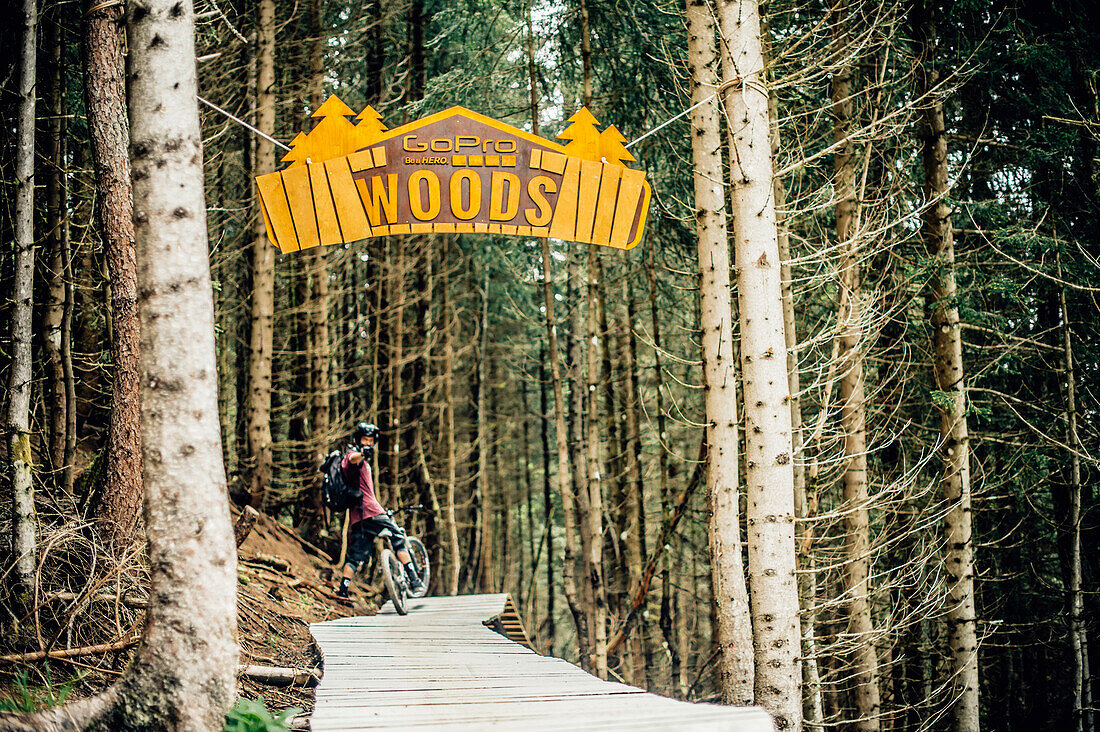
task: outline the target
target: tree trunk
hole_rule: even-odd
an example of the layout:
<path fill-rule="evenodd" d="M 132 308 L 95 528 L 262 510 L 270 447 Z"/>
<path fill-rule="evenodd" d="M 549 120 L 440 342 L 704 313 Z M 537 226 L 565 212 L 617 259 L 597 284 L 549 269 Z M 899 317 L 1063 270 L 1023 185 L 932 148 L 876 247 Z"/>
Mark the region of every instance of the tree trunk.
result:
<path fill-rule="evenodd" d="M 547 652 L 553 656 L 556 634 L 553 538 L 553 516 L 551 498 L 550 456 L 548 435 L 549 415 L 545 375 L 546 353 L 540 345 L 540 403 L 541 423 L 540 434 L 543 456 L 543 480 L 544 518 L 546 527 L 547 579 L 547 625 L 546 644 Z M 549 342 L 553 349 L 551 357 L 556 365 L 554 375 L 557 390 L 555 394 L 555 415 L 560 417 L 559 430 L 564 427 L 564 405 L 559 398 L 561 389 L 560 359 L 556 346 L 556 327 L 551 307 L 553 300 L 553 289 L 550 277 L 548 242 L 544 237 L 541 242 L 544 271 L 545 316 L 548 334 L 555 339 Z M 534 49 L 534 39 L 530 6 L 526 8 L 528 74 L 532 128 L 534 134 L 539 135 L 537 77 Z M 562 467 L 560 451 L 565 444 L 564 433 L 558 431 L 559 471 Z M 566 498 L 567 484 L 562 484 L 562 497 Z M 570 555 L 566 561 L 574 561 Z"/>
<path fill-rule="evenodd" d="M 543 273 L 544 307 L 554 403 L 558 466 L 558 481 L 563 511 L 564 535 L 564 547 L 562 569 L 563 592 L 574 621 L 577 634 L 578 650 L 583 665 L 587 666 L 589 649 L 587 615 L 578 595 L 576 578 L 577 524 L 567 431 L 561 367 L 554 311 L 554 298 L 552 274 L 552 261 L 547 238 L 540 238 Z"/>
<path fill-rule="evenodd" d="M 454 337 L 455 318 L 451 308 L 448 259 L 451 239 L 446 237 L 444 246 L 441 289 L 442 293 L 442 311 L 443 363 L 442 367 L 444 414 L 444 432 L 447 469 L 447 514 L 446 519 L 450 568 L 448 594 L 458 595 L 461 569 L 461 559 L 455 501 L 456 497 L 457 465 L 453 385 L 455 364 Z"/>
<path fill-rule="evenodd" d="M 556 595 L 554 577 L 553 527 L 554 523 L 552 500 L 551 471 L 551 456 L 549 444 L 549 408 L 547 390 L 547 382 L 545 365 L 547 361 L 545 346 L 540 344 L 539 369 L 540 413 L 540 440 L 543 468 L 543 510 L 547 568 L 546 572 L 547 592 L 544 646 L 548 655 L 555 655 L 556 627 Z"/>
<path fill-rule="evenodd" d="M 1071 325 L 1064 286 L 1058 291 L 1062 326 L 1063 367 L 1065 375 L 1064 396 L 1066 420 L 1066 442 L 1071 447 L 1070 460 L 1069 510 L 1065 524 L 1069 534 L 1069 578 L 1067 590 L 1067 603 L 1069 611 L 1069 632 L 1074 664 L 1073 716 L 1076 732 L 1090 732 L 1094 729 L 1087 631 L 1085 623 L 1084 595 L 1082 587 L 1082 568 L 1081 537 L 1082 477 L 1080 456 L 1086 453 L 1078 432 L 1077 392 L 1071 332 Z"/>
<path fill-rule="evenodd" d="M 599 327 L 598 289 L 599 269 L 597 245 L 591 244 L 588 250 L 587 275 L 587 373 L 586 378 L 588 435 L 586 448 L 586 468 L 589 497 L 588 510 L 589 556 L 587 569 L 591 587 L 593 604 L 591 617 L 594 625 L 594 666 L 597 677 L 607 679 L 607 594 L 603 571 L 603 540 L 602 471 L 599 432 L 599 400 L 597 396 L 601 373 L 600 351 L 601 335 Z"/>
<path fill-rule="evenodd" d="M 968 427 L 961 331 L 958 307 L 951 209 L 945 199 L 950 193 L 943 102 L 936 87 L 940 78 L 935 59 L 936 28 L 930 5 L 923 1 L 915 5 L 918 48 L 917 69 L 919 92 L 925 100 L 922 136 L 925 208 L 922 233 L 927 253 L 935 260 L 930 288 L 934 350 L 934 367 L 937 389 L 951 402 L 948 409 L 940 402 L 940 450 L 943 467 L 941 485 L 948 511 L 944 522 L 948 598 L 947 619 L 953 684 L 957 701 L 953 708 L 955 732 L 977 732 L 979 728 L 979 682 L 974 579 Z"/>
<path fill-rule="evenodd" d="M 311 282 L 309 307 L 310 327 L 310 419 L 309 424 L 311 441 L 315 452 L 324 453 L 330 440 L 330 399 L 328 311 L 329 303 L 329 273 L 326 248 L 316 247 L 306 252 L 306 265 Z M 323 51 L 326 39 L 323 32 L 322 16 L 323 10 L 321 0 L 311 0 L 311 31 L 310 68 L 311 76 L 310 105 L 313 110 L 318 109 L 324 101 L 323 80 Z"/>
<path fill-rule="evenodd" d="M 848 602 L 848 637 L 851 644 L 852 694 L 856 716 L 854 729 L 864 732 L 877 732 L 880 728 L 880 696 L 868 579 L 870 568 L 870 531 L 868 506 L 866 416 L 863 357 L 865 349 L 859 247 L 859 218 L 856 199 L 856 168 L 853 144 L 849 138 L 853 125 L 852 68 L 844 64 L 831 79 L 832 108 L 834 120 L 834 142 L 839 144 L 834 155 L 834 188 L 836 199 L 836 233 L 840 259 L 838 328 L 839 332 L 841 430 L 843 437 L 844 467 L 843 478 L 845 559 L 842 576 L 842 591 Z M 847 54 L 847 8 L 841 2 L 834 10 L 834 30 L 841 53 Z"/>
<path fill-rule="evenodd" d="M 48 426 L 46 431 L 48 442 L 47 452 L 49 468 L 57 485 L 67 492 L 72 490 L 72 467 L 65 460 L 68 426 L 65 369 L 62 347 L 66 300 L 66 273 L 64 265 L 69 247 L 68 195 L 65 157 L 66 113 L 65 77 L 63 71 L 63 53 L 64 41 L 60 15 L 62 6 L 55 6 L 45 25 L 45 46 L 48 52 L 48 139 L 45 145 L 47 170 L 46 191 L 46 222 L 47 260 L 44 269 L 47 300 L 43 317 L 43 346 L 45 365 L 45 397 Z"/>
<path fill-rule="evenodd" d="M 803 715 L 805 723 L 819 723 L 824 718 L 821 683 L 817 653 L 817 580 L 813 553 L 814 525 L 810 520 L 817 499 L 809 497 L 803 445 L 800 373 L 789 233 L 784 223 L 782 211 L 786 209 L 786 189 L 781 179 L 776 177 L 773 184 L 777 221 L 777 234 L 781 264 L 781 280 L 784 330 L 787 347 L 787 369 L 790 400 L 795 512 L 796 518 L 796 555 L 800 571 L 798 575 L 801 634 L 803 697 Z M 773 160 L 779 153 L 778 96 L 772 91 L 769 95 L 769 116 Z"/>
<path fill-rule="evenodd" d="M 709 100 L 693 111 L 691 128 L 700 282 L 699 286 L 707 444 L 706 467 L 712 583 L 716 622 L 714 632 L 719 650 L 717 681 L 723 701 L 729 704 L 751 705 L 753 680 L 752 631 L 741 547 L 738 486 L 739 467 L 737 394 L 734 355 L 729 250 L 722 178 L 720 119 L 717 100 Z M 718 83 L 715 25 L 709 6 L 701 0 L 688 0 L 686 12 L 692 80 L 692 102 L 697 105 L 713 95 Z"/>
<path fill-rule="evenodd" d="M 630 528 L 628 547 L 631 587 L 642 581 L 642 564 L 648 554 L 647 539 L 646 505 L 642 469 L 642 455 L 639 410 L 639 386 L 636 341 L 633 330 L 635 315 L 633 286 L 630 277 L 622 279 L 622 291 L 625 307 L 622 324 L 621 347 L 624 379 L 623 412 L 625 418 L 624 453 L 625 467 L 623 480 L 627 487 L 628 513 Z M 636 683 L 645 680 L 645 688 L 652 688 L 655 678 L 652 647 L 646 613 L 642 612 L 634 650 Z M 624 604 L 628 598 L 624 596 Z"/>
<path fill-rule="evenodd" d="M 197 113 L 193 20 L 190 5 L 172 0 L 149 0 L 131 7 L 129 22 L 131 130 L 141 329 L 141 418 L 147 498 L 146 511 L 151 597 L 143 642 L 130 668 L 116 684 L 100 696 L 31 715 L 0 715 L 0 730 L 220 730 L 235 696 L 236 646 L 236 554 L 222 467 L 218 420 L 213 300 L 208 261 L 200 127 Z"/>
<path fill-rule="evenodd" d="M 18 108 L 15 175 L 16 181 L 16 197 L 14 209 L 15 248 L 11 340 L 11 362 L 8 395 L 9 465 L 12 496 L 11 546 L 15 569 L 12 579 L 17 607 L 30 604 L 37 564 L 36 549 L 36 512 L 34 503 L 30 425 L 30 401 L 32 377 L 32 322 L 34 262 L 34 189 L 36 42 L 38 22 L 36 0 L 23 0 L 23 29 L 18 85 L 20 100 Z"/>
<path fill-rule="evenodd" d="M 494 507 L 490 477 L 489 456 L 490 433 L 488 423 L 488 394 L 490 387 L 488 378 L 489 344 L 488 309 L 490 278 L 487 270 L 484 277 L 480 317 L 477 368 L 477 391 L 476 398 L 477 420 L 477 492 L 480 498 L 481 514 L 479 549 L 479 587 L 482 592 L 493 592 L 494 542 L 493 519 Z"/>
<path fill-rule="evenodd" d="M 259 211 L 257 198 L 257 209 L 253 211 L 254 221 L 252 261 L 252 288 L 248 402 L 248 429 L 250 460 L 250 505 L 262 510 L 273 475 L 273 459 L 271 423 L 272 371 L 274 303 L 274 246 L 268 241 L 265 225 Z M 258 14 L 256 110 L 256 128 L 268 135 L 273 135 L 275 126 L 274 58 L 275 50 L 275 0 L 258 0 Z M 254 175 L 258 176 L 274 172 L 276 168 L 276 154 L 273 144 L 263 137 L 257 137 Z"/>
<path fill-rule="evenodd" d="M 768 116 L 768 94 L 764 72 L 758 4 L 750 0 L 724 0 L 718 5 L 721 30 L 729 49 L 723 55 L 723 75 L 729 87 L 724 96 L 728 125 L 735 246 L 741 331 L 741 359 L 744 384 L 748 544 L 748 556 L 755 655 L 755 701 L 775 716 L 779 729 L 802 728 L 799 611 L 795 566 L 794 525 L 794 487 L 789 396 L 787 385 L 786 353 Z"/>
<path fill-rule="evenodd" d="M 671 515 L 671 499 L 668 482 L 668 451 L 664 442 L 666 438 L 666 422 L 664 410 L 661 351 L 662 347 L 658 302 L 655 250 L 651 246 L 646 268 L 650 293 L 650 319 L 654 349 L 654 362 L 653 373 L 655 402 L 654 407 L 657 431 L 662 443 L 658 452 L 658 485 L 661 505 L 662 523 L 667 525 Z M 671 548 L 663 553 L 661 575 L 661 597 L 659 623 L 670 661 L 670 685 L 682 695 L 687 693 L 686 669 L 683 662 L 686 655 L 686 646 L 679 641 L 681 637 L 673 623 L 680 617 L 679 590 L 672 581 L 672 570 L 678 563 Z"/>
<path fill-rule="evenodd" d="M 137 307 L 137 285 L 134 243 L 133 203 L 128 153 L 129 133 L 126 118 L 124 70 L 124 40 L 119 24 L 123 13 L 120 6 L 103 7 L 97 0 L 88 0 L 86 43 L 86 104 L 94 159 L 106 258 L 111 280 L 111 308 L 114 334 L 111 343 L 114 371 L 106 481 L 97 513 L 109 542 L 118 550 L 133 541 L 141 516 L 143 486 L 141 460 L 140 385 L 138 368 L 140 328 Z"/>

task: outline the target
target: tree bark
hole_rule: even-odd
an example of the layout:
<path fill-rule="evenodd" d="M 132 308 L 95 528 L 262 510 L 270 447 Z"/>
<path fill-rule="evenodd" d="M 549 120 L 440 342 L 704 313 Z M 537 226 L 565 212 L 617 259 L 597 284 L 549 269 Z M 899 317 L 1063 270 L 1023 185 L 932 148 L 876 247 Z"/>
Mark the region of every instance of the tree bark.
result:
<path fill-rule="evenodd" d="M 11 362 L 8 391 L 7 425 L 9 432 L 9 453 L 8 478 L 11 482 L 12 506 L 11 547 L 15 568 L 12 578 L 17 606 L 29 604 L 33 589 L 34 575 L 37 564 L 36 547 L 37 520 L 34 502 L 30 424 L 30 401 L 32 377 L 32 320 L 35 249 L 34 242 L 34 187 L 36 42 L 38 22 L 36 0 L 23 0 L 23 28 L 18 85 L 20 100 L 18 109 L 15 171 L 16 193 L 14 216 L 15 249 L 11 341 Z"/>
<path fill-rule="evenodd" d="M 110 422 L 106 480 L 97 514 L 109 543 L 117 549 L 125 547 L 133 540 L 140 521 L 143 490 L 141 461 L 140 384 L 138 365 L 140 329 L 137 307 L 137 286 L 134 241 L 133 202 L 128 154 L 129 134 L 126 117 L 124 69 L 124 38 L 119 24 L 122 19 L 122 6 L 105 7 L 95 0 L 89 0 L 85 43 L 86 65 L 86 103 L 100 205 L 99 212 L 111 282 L 113 393 Z"/>
<path fill-rule="evenodd" d="M 551 258 L 548 239 L 544 237 L 540 238 L 542 263 L 545 321 L 550 364 L 555 417 L 555 431 L 557 446 L 557 476 L 563 511 L 564 541 L 562 572 L 563 593 L 573 618 L 577 634 L 579 653 L 583 664 L 589 653 L 587 616 L 579 597 L 576 579 L 577 524 L 566 422 L 562 378 L 562 372 L 554 311 L 554 299 Z"/>
<path fill-rule="evenodd" d="M 786 189 L 781 178 L 775 177 L 773 184 L 777 221 L 777 235 L 781 265 L 781 283 L 784 330 L 787 347 L 787 370 L 790 398 L 794 500 L 796 520 L 796 556 L 800 570 L 798 577 L 800 611 L 803 694 L 803 714 L 805 723 L 819 723 L 824 717 L 819 663 L 817 657 L 817 580 L 813 553 L 814 525 L 809 519 L 813 515 L 816 498 L 809 495 L 803 441 L 799 360 L 789 233 L 782 213 L 786 207 Z M 778 153 L 780 144 L 777 95 L 772 91 L 769 95 L 769 116 L 773 161 Z"/>
<path fill-rule="evenodd" d="M 598 295 L 598 260 L 597 245 L 591 244 L 588 249 L 587 274 L 587 369 L 586 380 L 588 437 L 586 447 L 586 473 L 589 499 L 588 504 L 588 578 L 591 588 L 593 605 L 592 609 L 594 668 L 597 676 L 606 679 L 608 666 L 607 653 L 607 593 L 603 570 L 603 540 L 602 471 L 599 432 L 599 400 L 597 396 L 601 373 L 600 352 L 601 334 L 599 328 Z"/>
<path fill-rule="evenodd" d="M 625 416 L 624 453 L 625 466 L 623 479 L 627 486 L 628 513 L 631 529 L 628 540 L 631 586 L 640 583 L 642 578 L 642 561 L 648 555 L 646 507 L 642 469 L 642 447 L 639 415 L 640 393 L 637 365 L 637 346 L 633 328 L 635 318 L 634 291 L 631 278 L 625 277 L 622 282 L 622 294 L 625 306 L 621 328 L 624 391 L 623 398 L 623 412 Z M 636 676 L 645 679 L 647 689 L 653 686 L 655 679 L 653 651 L 646 615 L 643 611 L 635 650 Z M 662 551 L 664 543 L 657 543 L 655 551 Z M 636 658 L 640 650 L 642 659 Z"/>
<path fill-rule="evenodd" d="M 744 388 L 749 577 L 755 654 L 755 700 L 775 717 L 779 729 L 798 730 L 802 726 L 799 609 L 795 567 L 792 443 L 779 254 L 773 192 L 773 174 L 769 139 L 768 92 L 763 61 L 759 7 L 753 0 L 721 0 L 718 12 L 722 35 L 728 45 L 722 59 L 730 155 L 734 238 L 741 331 L 741 359 Z"/>
<path fill-rule="evenodd" d="M 943 465 L 941 486 L 947 506 L 944 529 L 948 598 L 947 619 L 953 683 L 956 699 L 953 710 L 955 732 L 978 732 L 979 728 L 979 678 L 974 585 L 970 472 L 965 377 L 956 280 L 951 209 L 945 199 L 950 192 L 944 115 L 935 56 L 936 28 L 930 4 L 923 0 L 915 4 L 918 91 L 924 98 L 922 137 L 925 206 L 922 233 L 927 252 L 934 260 L 929 294 L 932 310 L 934 369 L 937 388 L 950 402 L 949 407 L 937 403 L 940 414 L 940 455 Z"/>
<path fill-rule="evenodd" d="M 840 255 L 839 274 L 839 336 L 841 423 L 844 458 L 843 478 L 845 559 L 842 576 L 842 591 L 848 602 L 848 634 L 851 645 L 852 695 L 856 716 L 854 729 L 864 732 L 877 732 L 880 728 L 880 696 L 868 578 L 870 567 L 870 529 L 868 508 L 866 414 L 863 358 L 865 346 L 859 248 L 859 216 L 856 198 L 856 169 L 854 147 L 849 137 L 853 127 L 852 67 L 844 63 L 831 80 L 831 98 L 834 123 L 834 142 L 838 144 L 834 157 L 834 188 L 836 199 L 836 236 Z M 846 54 L 848 10 L 842 1 L 834 8 L 834 27 L 840 53 Z"/>
<path fill-rule="evenodd" d="M 754 670 L 751 623 L 740 536 L 738 416 L 726 210 L 724 201 L 719 107 L 716 99 L 704 102 L 718 88 L 718 66 L 714 19 L 705 0 L 688 0 L 686 12 L 693 104 L 703 104 L 693 111 L 691 130 L 700 282 L 699 286 L 706 427 L 706 473 L 713 600 L 715 604 L 715 638 L 719 649 L 717 681 L 723 701 L 729 704 L 751 705 Z"/>
<path fill-rule="evenodd" d="M 47 300 L 43 317 L 43 346 L 46 377 L 44 387 L 48 425 L 47 431 L 49 468 L 57 485 L 67 493 L 72 492 L 72 466 L 66 460 L 68 415 L 63 347 L 68 273 L 65 267 L 69 246 L 68 187 L 66 169 L 66 103 L 63 55 L 64 41 L 60 15 L 61 7 L 56 5 L 45 24 L 45 46 L 48 51 L 48 139 L 46 145 L 46 162 L 48 173 L 46 183 L 46 239 L 48 248 L 44 270 Z"/>
<path fill-rule="evenodd" d="M 442 314 L 443 362 L 442 367 L 444 414 L 444 432 L 447 473 L 447 507 L 446 524 L 450 570 L 447 592 L 452 595 L 458 595 L 461 570 L 461 560 L 456 509 L 457 456 L 456 451 L 456 433 L 453 385 L 455 364 L 454 337 L 455 318 L 452 311 L 449 278 L 450 268 L 447 263 L 450 250 L 450 238 L 446 238 L 444 242 L 441 291 L 442 295 Z"/>
<path fill-rule="evenodd" d="M 309 305 L 310 331 L 309 349 L 310 353 L 310 418 L 309 422 L 310 436 L 314 451 L 323 454 L 330 439 L 330 398 L 328 309 L 329 305 L 329 273 L 326 248 L 316 247 L 306 253 L 306 265 L 311 284 Z M 313 110 L 318 109 L 324 101 L 323 78 L 323 51 L 325 43 L 322 20 L 323 8 L 321 0 L 311 0 L 311 29 L 310 68 L 311 76 L 310 105 Z"/>
<path fill-rule="evenodd" d="M 117 683 L 101 696 L 31 715 L 0 715 L 0 730 L 219 730 L 234 699 L 236 663 L 236 557 L 222 465 L 218 422 L 213 300 L 208 261 L 201 139 L 197 108 L 193 20 L 190 3 L 173 0 L 144 0 L 129 7 L 130 102 L 141 346 L 143 464 L 146 478 L 146 530 L 150 562 L 150 603 L 143 641 L 130 668 Z"/>
<path fill-rule="evenodd" d="M 1065 375 L 1064 397 L 1066 421 L 1066 442 L 1071 447 L 1070 460 L 1069 510 L 1065 524 L 1069 535 L 1069 578 L 1067 590 L 1070 643 L 1074 661 L 1073 718 L 1077 732 L 1090 732 L 1095 729 L 1093 717 L 1087 629 L 1085 622 L 1081 536 L 1082 506 L 1082 476 L 1080 456 L 1086 453 L 1078 432 L 1077 391 L 1071 327 L 1065 289 L 1059 289 L 1059 303 L 1062 327 L 1063 367 Z M 1062 272 L 1059 261 L 1059 277 Z"/>
<path fill-rule="evenodd" d="M 252 253 L 252 287 L 248 401 L 248 435 L 251 471 L 249 485 L 250 505 L 262 511 L 273 473 L 271 417 L 274 300 L 274 246 L 267 238 L 266 229 L 255 199 Z M 256 126 L 264 134 L 273 135 L 275 126 L 274 60 L 275 50 L 275 0 L 259 0 L 257 33 Z M 276 154 L 273 144 L 263 137 L 256 136 L 255 177 L 273 172 L 276 168 Z"/>
<path fill-rule="evenodd" d="M 664 408 L 661 352 L 662 346 L 658 301 L 655 250 L 650 246 L 646 269 L 650 294 L 650 319 L 654 349 L 654 361 L 653 372 L 655 403 L 654 407 L 657 430 L 661 443 L 658 453 L 658 487 L 661 504 L 662 523 L 667 524 L 671 515 L 671 499 L 668 482 L 668 451 L 665 444 L 667 434 Z M 686 694 L 688 685 L 683 660 L 686 655 L 686 647 L 680 641 L 681 637 L 674 627 L 674 619 L 679 619 L 679 590 L 672 581 L 673 567 L 677 565 L 671 546 L 662 555 L 661 584 L 661 597 L 659 623 L 669 657 L 670 667 L 670 686 L 682 694 Z"/>
<path fill-rule="evenodd" d="M 493 520 L 494 506 L 489 464 L 490 432 L 488 424 L 488 394 L 490 387 L 487 376 L 489 363 L 488 310 L 490 278 L 486 270 L 482 290 L 477 367 L 477 433 L 478 457 L 477 490 L 480 497 L 481 509 L 479 570 L 480 588 L 483 592 L 494 592 L 494 574 L 493 569 L 495 565 Z"/>
<path fill-rule="evenodd" d="M 556 595 L 554 579 L 554 568 L 553 535 L 554 515 L 552 501 L 551 456 L 549 441 L 549 407 L 547 389 L 547 376 L 545 366 L 547 359 L 545 346 L 540 344 L 539 365 L 540 423 L 540 441 L 543 471 L 542 483 L 543 491 L 543 510 L 546 557 L 546 576 L 547 590 L 545 632 L 542 636 L 547 655 L 555 655 L 556 629 Z"/>

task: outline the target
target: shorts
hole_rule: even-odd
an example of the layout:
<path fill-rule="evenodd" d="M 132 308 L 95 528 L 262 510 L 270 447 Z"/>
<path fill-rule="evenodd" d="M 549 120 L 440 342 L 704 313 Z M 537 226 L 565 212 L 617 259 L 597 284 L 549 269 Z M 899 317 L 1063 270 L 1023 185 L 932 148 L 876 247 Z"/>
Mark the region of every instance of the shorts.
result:
<path fill-rule="evenodd" d="M 352 565 L 356 572 L 373 551 L 373 545 L 375 537 L 386 528 L 391 534 L 390 541 L 395 551 L 406 551 L 406 534 L 394 521 L 389 515 L 385 514 L 380 515 L 364 519 L 352 526 L 349 532 L 347 556 L 347 564 Z"/>

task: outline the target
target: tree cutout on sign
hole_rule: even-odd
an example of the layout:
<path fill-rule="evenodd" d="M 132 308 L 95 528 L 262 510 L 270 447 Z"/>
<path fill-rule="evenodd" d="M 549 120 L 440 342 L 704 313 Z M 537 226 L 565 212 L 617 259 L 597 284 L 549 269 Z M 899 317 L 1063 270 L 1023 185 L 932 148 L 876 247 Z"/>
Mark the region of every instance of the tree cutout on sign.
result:
<path fill-rule="evenodd" d="M 306 162 L 318 163 L 327 160 L 344 156 L 356 150 L 357 129 L 348 118 L 355 115 L 354 111 L 336 96 L 332 94 L 311 116 L 319 120 L 312 130 L 304 136 L 304 140 L 282 159 L 285 163 L 302 164 Z"/>
<path fill-rule="evenodd" d="M 381 120 L 381 115 L 371 106 L 369 105 L 362 110 L 357 117 L 358 122 L 355 126 L 356 142 L 354 150 L 361 149 L 375 143 L 388 128 Z"/>
<path fill-rule="evenodd" d="M 632 162 L 637 159 L 625 148 L 626 139 L 614 125 L 611 125 L 600 134 L 599 143 L 599 155 L 605 162 L 626 168 L 625 162 Z"/>
<path fill-rule="evenodd" d="M 586 107 L 582 107 L 568 119 L 569 125 L 557 138 L 571 141 L 566 146 L 566 154 L 589 160 L 597 161 L 601 160 L 601 135 L 598 129 L 598 123 L 596 119 Z"/>
<path fill-rule="evenodd" d="M 307 138 L 303 133 L 299 132 L 289 144 L 290 149 L 281 160 L 282 162 L 289 163 L 288 167 L 305 164 L 306 158 L 309 152 L 304 144 Z"/>

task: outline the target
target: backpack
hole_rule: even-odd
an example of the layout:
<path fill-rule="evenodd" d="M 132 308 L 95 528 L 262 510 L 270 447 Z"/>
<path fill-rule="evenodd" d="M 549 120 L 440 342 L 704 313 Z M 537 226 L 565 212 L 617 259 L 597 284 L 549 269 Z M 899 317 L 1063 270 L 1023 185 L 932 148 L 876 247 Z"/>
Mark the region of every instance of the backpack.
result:
<path fill-rule="evenodd" d="M 362 499 L 362 493 L 357 484 L 353 486 L 349 485 L 345 479 L 341 467 L 343 456 L 341 452 L 337 450 L 332 452 L 326 457 L 319 470 L 322 474 L 321 490 L 323 503 L 330 509 L 340 511 L 358 506 Z"/>

